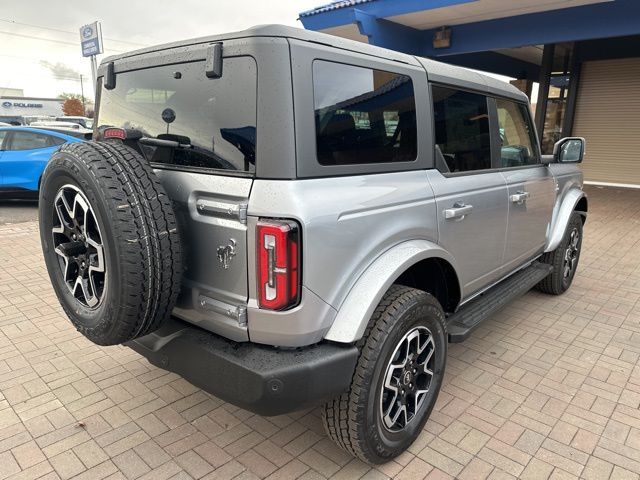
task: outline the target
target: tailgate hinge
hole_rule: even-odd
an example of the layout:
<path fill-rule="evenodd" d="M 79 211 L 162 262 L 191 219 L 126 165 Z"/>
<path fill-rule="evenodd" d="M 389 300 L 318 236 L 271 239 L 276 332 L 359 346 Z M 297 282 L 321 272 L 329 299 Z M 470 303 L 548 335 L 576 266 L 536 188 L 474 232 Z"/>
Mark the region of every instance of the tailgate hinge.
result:
<path fill-rule="evenodd" d="M 246 204 L 242 204 L 238 205 L 238 216 L 239 220 L 242 224 L 246 224 L 247 222 L 247 217 L 248 205 Z"/>
<path fill-rule="evenodd" d="M 248 204 L 236 204 L 218 201 L 199 199 L 196 205 L 197 210 L 200 214 L 210 216 L 222 218 L 227 217 L 235 217 L 240 223 L 245 224 L 247 223 L 247 216 Z"/>
<path fill-rule="evenodd" d="M 235 320 L 237 320 L 239 326 L 246 327 L 247 323 L 247 310 L 246 306 L 240 305 L 236 306 L 230 305 L 203 295 L 200 295 L 198 299 L 200 305 L 203 309 L 217 312 Z"/>

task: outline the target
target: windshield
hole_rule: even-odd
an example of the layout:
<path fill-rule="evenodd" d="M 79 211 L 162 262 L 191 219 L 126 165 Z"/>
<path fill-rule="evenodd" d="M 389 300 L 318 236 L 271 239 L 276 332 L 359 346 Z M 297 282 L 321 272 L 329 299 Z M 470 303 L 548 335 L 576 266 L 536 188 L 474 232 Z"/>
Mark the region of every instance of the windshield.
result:
<path fill-rule="evenodd" d="M 204 61 L 162 66 L 120 73 L 116 76 L 116 87 L 112 90 L 102 89 L 97 120 L 98 130 L 110 126 L 127 129 L 127 138 L 139 138 L 139 148 L 151 163 L 191 167 L 255 172 L 257 85 L 257 65 L 252 57 L 236 57 L 223 60 L 223 77 L 216 79 L 206 78 Z"/>

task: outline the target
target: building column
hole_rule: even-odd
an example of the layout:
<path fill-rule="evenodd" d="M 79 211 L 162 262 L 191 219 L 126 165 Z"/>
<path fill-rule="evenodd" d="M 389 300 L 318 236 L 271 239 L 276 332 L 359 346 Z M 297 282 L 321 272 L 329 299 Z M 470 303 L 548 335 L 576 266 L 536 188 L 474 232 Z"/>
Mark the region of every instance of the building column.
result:
<path fill-rule="evenodd" d="M 540 139 L 542 139 L 543 135 L 547 106 L 551 73 L 553 64 L 554 49 L 555 45 L 550 44 L 544 46 L 542 62 L 540 69 L 539 89 L 535 114 L 535 122 L 538 133 Z"/>
<path fill-rule="evenodd" d="M 580 78 L 581 64 L 577 50 L 574 48 L 572 60 L 570 81 L 569 84 L 569 90 L 566 108 L 563 120 L 562 131 L 562 136 L 565 137 L 571 136 L 573 127 Z"/>

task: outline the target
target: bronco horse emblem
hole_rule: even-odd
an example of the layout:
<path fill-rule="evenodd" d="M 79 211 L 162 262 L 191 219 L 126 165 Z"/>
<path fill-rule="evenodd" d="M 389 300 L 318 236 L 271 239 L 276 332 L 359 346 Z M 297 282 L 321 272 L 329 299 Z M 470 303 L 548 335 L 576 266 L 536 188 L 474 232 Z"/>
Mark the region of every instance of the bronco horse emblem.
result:
<path fill-rule="evenodd" d="M 217 248 L 217 255 L 218 259 L 222 264 L 224 269 L 228 269 L 231 261 L 236 254 L 235 247 L 236 247 L 236 243 L 235 239 L 231 238 L 228 245 L 222 245 Z"/>

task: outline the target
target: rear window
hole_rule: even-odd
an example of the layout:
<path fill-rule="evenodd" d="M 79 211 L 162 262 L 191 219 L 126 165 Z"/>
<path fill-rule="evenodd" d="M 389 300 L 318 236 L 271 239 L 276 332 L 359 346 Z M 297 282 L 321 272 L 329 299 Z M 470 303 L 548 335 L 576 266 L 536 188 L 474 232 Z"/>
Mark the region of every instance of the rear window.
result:
<path fill-rule="evenodd" d="M 54 145 L 51 141 L 51 136 L 39 133 L 19 131 L 14 131 L 11 140 L 9 149 L 13 151 L 38 149 L 50 147 L 50 146 Z"/>
<path fill-rule="evenodd" d="M 256 145 L 257 67 L 253 57 L 237 57 L 223 60 L 223 77 L 216 79 L 206 78 L 204 61 L 162 66 L 120 73 L 116 77 L 116 87 L 112 90 L 102 89 L 97 122 L 98 129 L 111 126 L 132 130 L 128 137 L 139 136 L 143 137 L 139 142 L 140 149 L 151 163 L 190 167 L 255 172 Z M 164 146 L 144 139 L 168 140 L 167 144 L 179 145 L 179 147 Z"/>
<path fill-rule="evenodd" d="M 415 161 L 417 154 L 416 112 L 413 85 L 410 76 L 385 71 L 325 61 L 317 60 L 313 62 L 313 78 L 317 158 L 321 165 L 342 165 Z"/>

